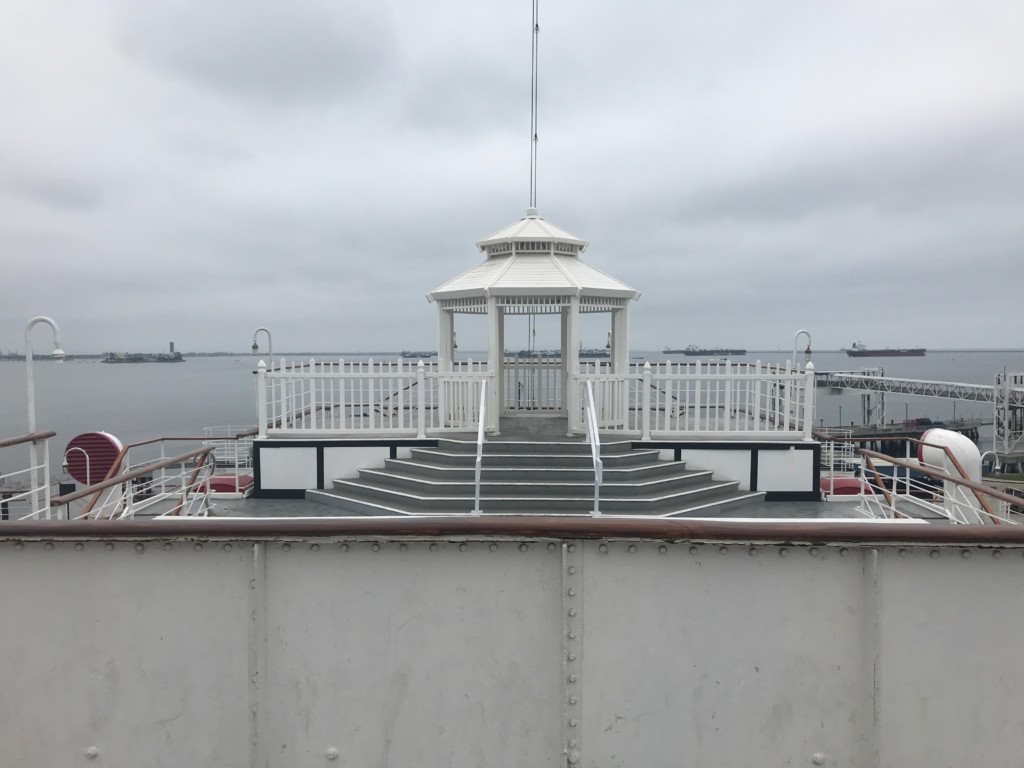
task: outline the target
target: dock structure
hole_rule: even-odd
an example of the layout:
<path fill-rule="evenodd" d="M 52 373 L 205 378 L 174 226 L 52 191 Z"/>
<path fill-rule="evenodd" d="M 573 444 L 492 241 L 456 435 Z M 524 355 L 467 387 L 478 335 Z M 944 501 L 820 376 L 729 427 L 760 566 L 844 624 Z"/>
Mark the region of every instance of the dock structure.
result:
<path fill-rule="evenodd" d="M 879 425 L 884 424 L 884 396 L 890 393 L 989 403 L 993 404 L 994 451 L 1007 454 L 1020 452 L 1024 446 L 1024 372 L 996 373 L 992 385 L 910 379 L 885 376 L 881 369 L 858 372 L 824 371 L 817 373 L 816 386 L 838 390 L 849 389 L 876 393 L 879 397 L 878 407 L 874 409 Z"/>
<path fill-rule="evenodd" d="M 817 373 L 819 387 L 838 389 L 866 390 L 876 392 L 925 396 L 970 401 L 995 403 L 996 399 L 997 386 L 990 385 L 920 380 L 889 377 L 883 374 L 834 371 L 821 371 Z M 1011 387 L 1009 391 L 1010 404 L 1015 407 L 1024 407 L 1024 388 Z"/>

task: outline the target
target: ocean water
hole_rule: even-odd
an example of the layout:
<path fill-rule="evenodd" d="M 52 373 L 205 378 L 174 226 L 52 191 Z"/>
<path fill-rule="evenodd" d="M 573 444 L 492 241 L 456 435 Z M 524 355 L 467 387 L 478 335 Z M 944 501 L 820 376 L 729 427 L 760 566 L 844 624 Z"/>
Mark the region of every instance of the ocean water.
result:
<path fill-rule="evenodd" d="M 84 431 L 107 431 L 126 443 L 163 436 L 202 436 L 204 426 L 246 427 L 256 424 L 255 368 L 259 358 L 247 355 L 217 357 L 189 357 L 185 363 L 105 364 L 97 360 L 72 360 L 58 365 L 46 358 L 36 358 L 34 367 L 37 428 L 58 432 L 50 450 L 55 462 L 69 440 Z M 853 359 L 839 351 L 813 352 L 811 359 L 818 370 L 860 370 L 865 367 L 883 367 L 888 376 L 992 385 L 996 372 L 1024 370 L 1024 350 L 1016 351 L 929 351 L 925 357 Z M 953 417 L 992 420 L 991 404 L 891 395 L 887 395 L 887 419 L 922 418 L 945 420 Z M 0 440 L 27 433 L 27 382 L 24 362 L 0 361 Z M 861 422 L 861 394 L 857 392 L 834 394 L 818 389 L 816 423 L 826 426 Z M 781 363 L 792 356 L 792 350 L 751 352 L 736 361 Z M 661 351 L 633 351 L 633 362 L 695 359 L 682 356 L 667 357 Z M 468 352 L 459 356 L 481 359 L 485 354 Z M 4 466 L 7 452 L 0 452 L 0 471 Z M 984 442 L 990 431 L 982 431 L 982 449 L 989 447 Z"/>

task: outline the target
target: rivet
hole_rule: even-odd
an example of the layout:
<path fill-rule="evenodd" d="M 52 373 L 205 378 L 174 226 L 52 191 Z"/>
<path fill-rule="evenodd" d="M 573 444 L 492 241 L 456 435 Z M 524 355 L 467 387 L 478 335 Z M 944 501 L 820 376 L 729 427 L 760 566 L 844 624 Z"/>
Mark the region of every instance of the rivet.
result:
<path fill-rule="evenodd" d="M 569 588 L 567 592 L 567 593 L 570 597 L 575 596 L 576 592 L 574 588 Z"/>
<path fill-rule="evenodd" d="M 568 569 L 568 573 L 571 574 L 575 574 L 576 570 L 575 566 L 570 566 Z"/>
<path fill-rule="evenodd" d="M 401 543 L 403 544 L 400 544 L 399 549 L 401 551 L 407 551 L 409 546 L 405 543 Z"/>
<path fill-rule="evenodd" d="M 728 554 L 728 550 L 729 551 L 727 546 L 723 546 L 719 548 L 719 554 L 724 555 Z"/>
<path fill-rule="evenodd" d="M 86 748 L 84 752 L 85 756 L 89 759 L 95 759 L 99 754 L 98 748 L 94 746 L 89 746 L 91 747 Z"/>
<path fill-rule="evenodd" d="M 576 657 L 576 653 L 569 653 L 567 657 L 569 661 L 575 661 Z"/>
<path fill-rule="evenodd" d="M 697 546 L 690 546 L 688 552 L 693 555 L 697 554 L 699 550 Z"/>
<path fill-rule="evenodd" d="M 326 750 L 325 756 L 329 760 L 336 760 L 339 756 L 339 751 L 335 747 L 331 747 Z"/>
<path fill-rule="evenodd" d="M 22 542 L 18 542 L 14 545 L 16 550 L 21 550 L 24 548 L 24 544 Z"/>
<path fill-rule="evenodd" d="M 459 546 L 459 551 L 463 551 L 462 552 L 466 551 L 468 547 L 466 543 L 460 543 Z"/>
<path fill-rule="evenodd" d="M 519 551 L 524 552 L 528 551 L 529 547 L 529 545 L 525 543 L 521 543 L 519 546 Z"/>
<path fill-rule="evenodd" d="M 49 550 L 53 550 L 55 545 L 51 542 L 46 542 L 44 545 L 44 549 Z"/>
<path fill-rule="evenodd" d="M 824 754 L 820 752 L 817 752 L 812 755 L 812 760 L 813 764 L 818 765 L 823 765 L 825 762 L 825 758 Z"/>
<path fill-rule="evenodd" d="M 556 545 L 552 542 L 553 543 L 548 543 L 547 548 L 549 551 L 553 551 L 556 547 Z"/>
<path fill-rule="evenodd" d="M 662 544 L 658 548 L 659 553 L 663 554 L 667 553 L 668 549 L 666 545 Z"/>
<path fill-rule="evenodd" d="M 608 549 L 608 548 L 607 544 L 600 544 L 598 548 L 599 552 L 603 553 L 607 553 Z"/>
<path fill-rule="evenodd" d="M 568 637 L 571 641 L 572 640 L 576 639 L 576 633 L 571 631 L 568 633 Z"/>
<path fill-rule="evenodd" d="M 166 542 L 163 546 L 164 551 L 169 551 L 173 549 L 173 544 L 170 542 Z"/>
<path fill-rule="evenodd" d="M 992 555 L 993 559 L 998 559 L 1002 557 L 1002 553 L 1003 554 L 1001 550 L 993 550 Z"/>
<path fill-rule="evenodd" d="M 577 609 L 573 608 L 572 607 L 569 611 L 569 616 L 574 617 L 577 615 Z"/>
<path fill-rule="evenodd" d="M 568 742 L 568 746 L 571 748 L 575 748 L 577 746 L 577 742 L 576 739 L 570 739 Z"/>
<path fill-rule="evenodd" d="M 779 556 L 782 557 L 787 557 L 789 553 L 787 548 L 784 547 L 779 549 Z"/>
<path fill-rule="evenodd" d="M 346 543 L 342 543 L 339 548 L 343 552 L 348 552 L 350 548 L 348 544 Z"/>
<path fill-rule="evenodd" d="M 84 545 L 80 542 L 76 543 L 74 547 L 76 551 L 81 551 L 84 549 Z"/>
<path fill-rule="evenodd" d="M 574 544 L 569 544 L 568 547 L 568 552 L 572 553 L 576 551 L 576 545 Z"/>
<path fill-rule="evenodd" d="M 577 681 L 577 676 L 573 674 L 569 676 L 568 681 L 571 683 L 576 683 Z"/>
<path fill-rule="evenodd" d="M 751 556 L 755 556 L 759 553 L 756 547 L 750 547 L 747 553 Z"/>
<path fill-rule="evenodd" d="M 578 721 L 575 719 L 570 719 L 569 722 L 570 727 L 574 728 L 578 726 Z"/>
<path fill-rule="evenodd" d="M 571 705 L 575 705 L 579 702 L 578 701 L 577 697 L 573 696 L 572 695 L 569 699 L 569 704 Z"/>
<path fill-rule="evenodd" d="M 814 557 L 818 557 L 819 552 L 818 548 L 814 547 L 811 547 L 809 551 L 810 556 Z"/>
<path fill-rule="evenodd" d="M 110 551 L 114 550 L 115 546 L 113 543 L 107 542 L 104 546 L 105 550 Z"/>
<path fill-rule="evenodd" d="M 575 764 L 579 761 L 579 756 L 577 752 L 572 752 L 568 757 L 568 762 L 571 764 Z"/>
<path fill-rule="evenodd" d="M 256 580 L 254 579 L 250 579 L 249 584 L 250 589 L 255 589 L 256 585 Z"/>
<path fill-rule="evenodd" d="M 848 554 L 848 549 L 844 547 L 839 549 L 839 555 L 842 557 L 846 557 Z"/>
<path fill-rule="evenodd" d="M 898 556 L 904 559 L 907 555 L 907 550 L 902 548 L 898 550 Z"/>
<path fill-rule="evenodd" d="M 933 559 L 936 559 L 940 557 L 940 553 L 939 550 L 934 550 L 934 549 L 929 552 L 929 557 Z"/>
<path fill-rule="evenodd" d="M 628 546 L 627 551 L 630 553 L 634 553 L 638 550 L 637 549 L 636 545 L 632 544 Z"/>
<path fill-rule="evenodd" d="M 961 557 L 965 559 L 971 558 L 971 554 L 972 554 L 970 550 L 962 550 L 961 553 Z"/>
<path fill-rule="evenodd" d="M 489 551 L 493 552 L 497 551 L 498 547 L 496 543 L 491 543 L 489 546 Z"/>
<path fill-rule="evenodd" d="M 429 546 L 429 550 L 432 551 L 437 551 L 439 546 L 435 543 L 431 543 Z"/>
<path fill-rule="evenodd" d="M 285 551 L 290 551 L 291 549 L 291 544 L 285 542 L 282 546 L 282 550 Z"/>
<path fill-rule="evenodd" d="M 374 552 L 379 552 L 381 548 L 380 544 L 376 542 L 374 542 L 371 546 L 371 550 Z"/>
<path fill-rule="evenodd" d="M 229 552 L 233 549 L 232 544 L 226 542 L 223 546 L 223 551 L 228 552 Z"/>
<path fill-rule="evenodd" d="M 141 543 L 136 543 L 135 548 L 136 552 L 142 553 L 145 549 L 145 545 Z"/>
<path fill-rule="evenodd" d="M 319 548 L 319 544 L 314 543 L 310 545 L 310 550 L 313 551 L 318 551 L 320 547 Z"/>
<path fill-rule="evenodd" d="M 197 552 L 198 551 L 203 549 L 203 544 L 199 542 L 194 543 L 194 548 Z M 285 545 L 285 548 L 291 548 L 287 545 Z"/>

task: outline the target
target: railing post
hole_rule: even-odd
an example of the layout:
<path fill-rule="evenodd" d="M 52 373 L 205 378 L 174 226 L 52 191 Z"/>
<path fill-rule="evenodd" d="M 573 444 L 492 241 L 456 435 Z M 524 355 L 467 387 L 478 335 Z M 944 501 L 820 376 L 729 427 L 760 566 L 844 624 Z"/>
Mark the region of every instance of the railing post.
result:
<path fill-rule="evenodd" d="M 651 440 L 651 406 L 650 408 L 652 375 L 650 362 L 645 362 L 643 369 L 641 400 L 641 418 L 642 432 L 641 439 L 645 441 Z"/>
<path fill-rule="evenodd" d="M 257 370 L 257 383 L 258 435 L 260 439 L 266 438 L 267 432 L 267 380 L 266 376 L 267 366 L 265 362 L 261 360 L 258 365 Z"/>
<path fill-rule="evenodd" d="M 421 358 L 417 365 L 417 437 L 421 439 L 425 438 L 426 401 L 425 368 L 424 362 Z"/>
<path fill-rule="evenodd" d="M 804 395 L 803 412 L 803 441 L 813 441 L 812 431 L 813 429 L 815 397 L 816 393 L 815 370 L 813 363 L 807 362 L 805 369 Z"/>
<path fill-rule="evenodd" d="M 50 519 L 52 511 L 50 506 L 51 494 L 49 460 L 49 445 L 48 447 L 49 438 L 42 440 L 43 482 L 43 504 L 46 511 L 46 519 Z"/>

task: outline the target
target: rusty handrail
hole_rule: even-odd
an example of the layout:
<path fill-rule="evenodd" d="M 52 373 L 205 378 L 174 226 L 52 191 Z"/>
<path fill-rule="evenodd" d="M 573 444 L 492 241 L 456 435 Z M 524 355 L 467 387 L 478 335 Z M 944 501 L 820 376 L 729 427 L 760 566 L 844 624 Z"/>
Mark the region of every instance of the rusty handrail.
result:
<path fill-rule="evenodd" d="M 979 483 L 963 478 L 958 478 L 943 472 L 933 469 L 928 466 L 899 459 L 868 449 L 862 449 L 858 452 L 866 456 L 883 460 L 895 465 L 919 472 L 933 478 L 955 483 L 973 491 L 1016 506 L 1022 506 L 1022 499 L 1001 492 Z"/>
<path fill-rule="evenodd" d="M 94 498 L 82 515 L 87 515 L 92 509 L 101 492 L 106 489 L 150 473 L 155 470 L 164 468 L 187 460 L 194 457 L 205 457 L 215 449 L 211 445 L 170 458 L 156 461 L 120 475 L 106 478 L 101 482 L 61 496 L 53 497 L 51 501 L 51 506 L 59 506 L 89 495 L 94 495 Z"/>
<path fill-rule="evenodd" d="M 832 520 L 800 521 L 680 519 L 624 517 L 558 516 L 464 516 L 409 518 L 405 517 L 205 518 L 190 517 L 113 521 L 98 527 L 90 521 L 12 521 L 0 526 L 0 540 L 34 539 L 53 540 L 99 539 L 110 540 L 166 539 L 175 540 L 260 540 L 346 538 L 380 539 L 400 538 L 413 540 L 495 538 L 606 540 L 640 540 L 778 545 L 870 545 L 1007 546 L 1024 548 L 1024 526 L 952 526 L 913 522 Z"/>
<path fill-rule="evenodd" d="M 0 440 L 0 448 L 4 448 L 26 443 L 36 443 L 49 438 L 56 436 L 57 433 L 53 431 L 46 431 L 44 432 L 36 432 L 27 434 L 19 437 Z"/>

